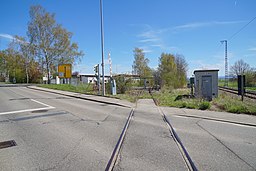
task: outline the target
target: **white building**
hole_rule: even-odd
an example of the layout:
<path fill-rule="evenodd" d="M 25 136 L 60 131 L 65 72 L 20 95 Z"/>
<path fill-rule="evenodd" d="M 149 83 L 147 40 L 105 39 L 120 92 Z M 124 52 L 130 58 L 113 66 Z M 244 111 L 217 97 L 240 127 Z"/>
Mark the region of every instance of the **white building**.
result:
<path fill-rule="evenodd" d="M 80 74 L 78 75 L 72 75 L 71 82 L 71 84 L 75 85 L 79 84 L 83 84 L 96 83 L 97 79 L 95 75 L 91 74 Z M 110 76 L 106 76 L 104 78 L 106 84 L 110 79 Z M 102 81 L 102 76 L 101 79 Z"/>

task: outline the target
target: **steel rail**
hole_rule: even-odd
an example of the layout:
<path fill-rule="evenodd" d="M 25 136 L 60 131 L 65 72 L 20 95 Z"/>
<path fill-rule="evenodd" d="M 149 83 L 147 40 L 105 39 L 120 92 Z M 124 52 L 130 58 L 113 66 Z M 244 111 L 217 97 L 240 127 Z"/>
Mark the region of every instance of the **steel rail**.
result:
<path fill-rule="evenodd" d="M 238 91 L 239 90 L 235 89 L 232 88 L 219 86 L 219 90 L 220 90 L 234 94 L 238 95 Z M 256 92 L 252 91 L 245 91 L 244 97 L 246 97 L 252 99 L 256 99 Z"/>
<path fill-rule="evenodd" d="M 163 109 L 159 108 L 157 101 L 156 101 L 151 93 L 150 94 L 153 100 L 156 105 L 159 112 L 162 116 L 164 121 L 167 125 L 172 136 L 177 146 L 178 147 L 181 154 L 188 169 L 188 170 L 193 171 L 198 171 L 188 152 L 182 142 L 172 125 L 171 123 L 165 114 L 162 110 Z"/>

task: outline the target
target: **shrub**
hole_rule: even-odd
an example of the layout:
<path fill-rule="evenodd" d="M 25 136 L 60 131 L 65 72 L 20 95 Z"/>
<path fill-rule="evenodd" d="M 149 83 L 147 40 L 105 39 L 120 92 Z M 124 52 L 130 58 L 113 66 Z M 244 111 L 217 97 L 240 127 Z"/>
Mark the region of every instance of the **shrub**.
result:
<path fill-rule="evenodd" d="M 240 105 L 236 104 L 232 104 L 228 106 L 227 111 L 233 113 L 249 113 L 249 112 L 246 106 L 241 104 Z"/>
<path fill-rule="evenodd" d="M 205 110 L 210 108 L 210 102 L 206 101 L 202 101 L 201 103 L 200 101 L 198 108 L 201 110 Z"/>

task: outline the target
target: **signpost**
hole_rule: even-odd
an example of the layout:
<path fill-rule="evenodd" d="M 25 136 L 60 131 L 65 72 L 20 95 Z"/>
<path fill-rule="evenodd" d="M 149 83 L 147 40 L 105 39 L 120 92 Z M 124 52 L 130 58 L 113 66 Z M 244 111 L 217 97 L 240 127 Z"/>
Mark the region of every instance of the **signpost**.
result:
<path fill-rule="evenodd" d="M 63 65 L 58 65 L 58 68 L 59 78 L 63 78 L 65 80 L 65 84 L 67 82 L 66 79 L 71 79 L 72 73 L 72 65 L 70 64 L 61 64 Z"/>

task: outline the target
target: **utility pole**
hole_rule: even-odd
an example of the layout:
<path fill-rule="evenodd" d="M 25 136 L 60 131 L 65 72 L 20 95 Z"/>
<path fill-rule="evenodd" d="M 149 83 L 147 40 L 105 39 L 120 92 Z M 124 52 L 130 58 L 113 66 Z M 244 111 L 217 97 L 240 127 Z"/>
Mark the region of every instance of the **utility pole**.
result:
<path fill-rule="evenodd" d="M 102 96 L 105 96 L 105 83 L 104 68 L 104 38 L 103 23 L 103 13 L 102 4 L 102 0 L 100 0 L 100 7 L 101 23 L 101 42 L 102 58 Z"/>
<path fill-rule="evenodd" d="M 228 87 L 228 66 L 227 51 L 227 40 L 222 40 L 221 43 L 225 43 L 225 79 L 224 86 L 227 87 Z"/>

